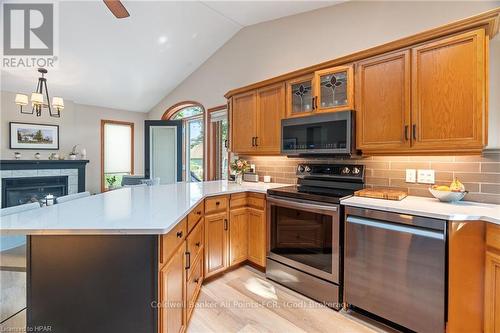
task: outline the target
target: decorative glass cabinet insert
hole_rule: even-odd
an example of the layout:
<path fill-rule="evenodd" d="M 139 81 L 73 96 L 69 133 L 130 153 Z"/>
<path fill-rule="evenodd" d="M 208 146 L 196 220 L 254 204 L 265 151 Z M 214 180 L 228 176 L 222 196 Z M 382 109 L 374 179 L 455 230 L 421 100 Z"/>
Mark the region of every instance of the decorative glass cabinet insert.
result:
<path fill-rule="evenodd" d="M 292 113 L 297 114 L 295 113 L 311 112 L 313 109 L 313 107 L 312 80 L 300 82 L 291 85 L 291 99 Z"/>

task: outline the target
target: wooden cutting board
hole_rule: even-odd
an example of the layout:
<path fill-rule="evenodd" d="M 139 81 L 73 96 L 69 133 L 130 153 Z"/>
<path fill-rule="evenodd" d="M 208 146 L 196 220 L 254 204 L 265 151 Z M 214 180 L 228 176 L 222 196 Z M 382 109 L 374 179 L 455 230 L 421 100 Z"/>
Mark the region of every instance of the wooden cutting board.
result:
<path fill-rule="evenodd" d="M 376 198 L 388 200 L 394 200 L 399 201 L 406 197 L 408 194 L 406 191 L 394 189 L 378 188 L 368 188 L 366 189 L 359 190 L 354 193 L 355 197 L 356 196 L 372 198 Z"/>

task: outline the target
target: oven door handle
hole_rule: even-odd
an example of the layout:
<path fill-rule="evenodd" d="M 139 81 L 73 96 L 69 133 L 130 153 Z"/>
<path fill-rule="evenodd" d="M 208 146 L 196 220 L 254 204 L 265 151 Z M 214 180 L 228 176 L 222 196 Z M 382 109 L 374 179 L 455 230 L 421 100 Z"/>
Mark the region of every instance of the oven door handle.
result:
<path fill-rule="evenodd" d="M 337 212 L 339 208 L 335 205 L 323 204 L 318 204 L 314 203 L 306 202 L 302 200 L 290 199 L 279 199 L 274 197 L 268 196 L 267 200 L 269 204 L 274 205 L 291 208 L 311 210 L 312 209 L 323 210 L 321 211 Z"/>
<path fill-rule="evenodd" d="M 387 230 L 389 231 L 406 233 L 414 235 L 441 240 L 444 240 L 444 233 L 436 231 L 430 229 L 426 229 L 415 227 L 411 227 L 403 225 L 384 222 L 351 215 L 347 217 L 346 222 L 365 226 Z"/>

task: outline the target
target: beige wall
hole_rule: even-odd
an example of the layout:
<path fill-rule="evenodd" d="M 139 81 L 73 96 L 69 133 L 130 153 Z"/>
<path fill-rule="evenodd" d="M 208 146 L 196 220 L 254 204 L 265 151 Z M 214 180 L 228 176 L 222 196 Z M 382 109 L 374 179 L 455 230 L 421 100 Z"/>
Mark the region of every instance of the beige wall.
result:
<path fill-rule="evenodd" d="M 53 118 L 48 116 L 45 109 L 40 116 L 20 114 L 18 107 L 14 103 L 15 93 L 2 91 L 1 96 L 0 128 L 1 154 L 1 159 L 13 159 L 14 150 L 9 149 L 9 122 L 13 121 L 33 123 L 55 124 L 59 125 L 60 147 L 59 152 L 67 156 L 75 144 L 80 144 L 79 149 L 86 148 L 87 152 L 87 157 L 90 161 L 86 170 L 86 189 L 95 193 L 100 191 L 100 119 L 108 119 L 134 122 L 135 136 L 135 157 L 134 161 L 136 174 L 143 174 L 144 149 L 143 138 L 144 121 L 147 116 L 146 114 L 78 104 L 65 99 L 65 108 L 62 112 L 61 118 Z M 19 150 L 22 154 L 22 159 L 34 159 L 35 150 Z M 43 159 L 47 159 L 53 150 L 40 151 Z"/>
<path fill-rule="evenodd" d="M 170 106 L 182 100 L 196 100 L 208 108 L 225 103 L 224 95 L 228 90 L 341 56 L 410 35 L 447 23 L 483 12 L 496 7 L 500 7 L 500 1 L 439 2 L 423 1 L 412 2 L 374 1 L 369 2 L 351 1 L 342 4 L 251 26 L 243 29 L 223 46 L 199 68 L 149 112 L 149 119 L 160 119 L 161 115 Z M 500 118 L 500 36 L 491 41 L 490 110 L 490 147 L 500 147 L 500 136 L 498 129 Z"/>

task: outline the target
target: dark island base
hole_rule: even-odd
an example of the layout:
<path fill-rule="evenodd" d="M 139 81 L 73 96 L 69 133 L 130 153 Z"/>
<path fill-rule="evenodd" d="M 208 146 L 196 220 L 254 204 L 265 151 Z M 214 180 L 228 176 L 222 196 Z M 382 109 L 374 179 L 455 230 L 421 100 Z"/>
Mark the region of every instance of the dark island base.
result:
<path fill-rule="evenodd" d="M 158 252 L 157 235 L 63 235 L 51 236 L 37 235 L 28 237 L 27 276 L 27 330 L 45 327 L 52 333 L 80 333 L 118 332 L 122 333 L 157 332 L 157 309 L 151 305 L 158 297 Z"/>

